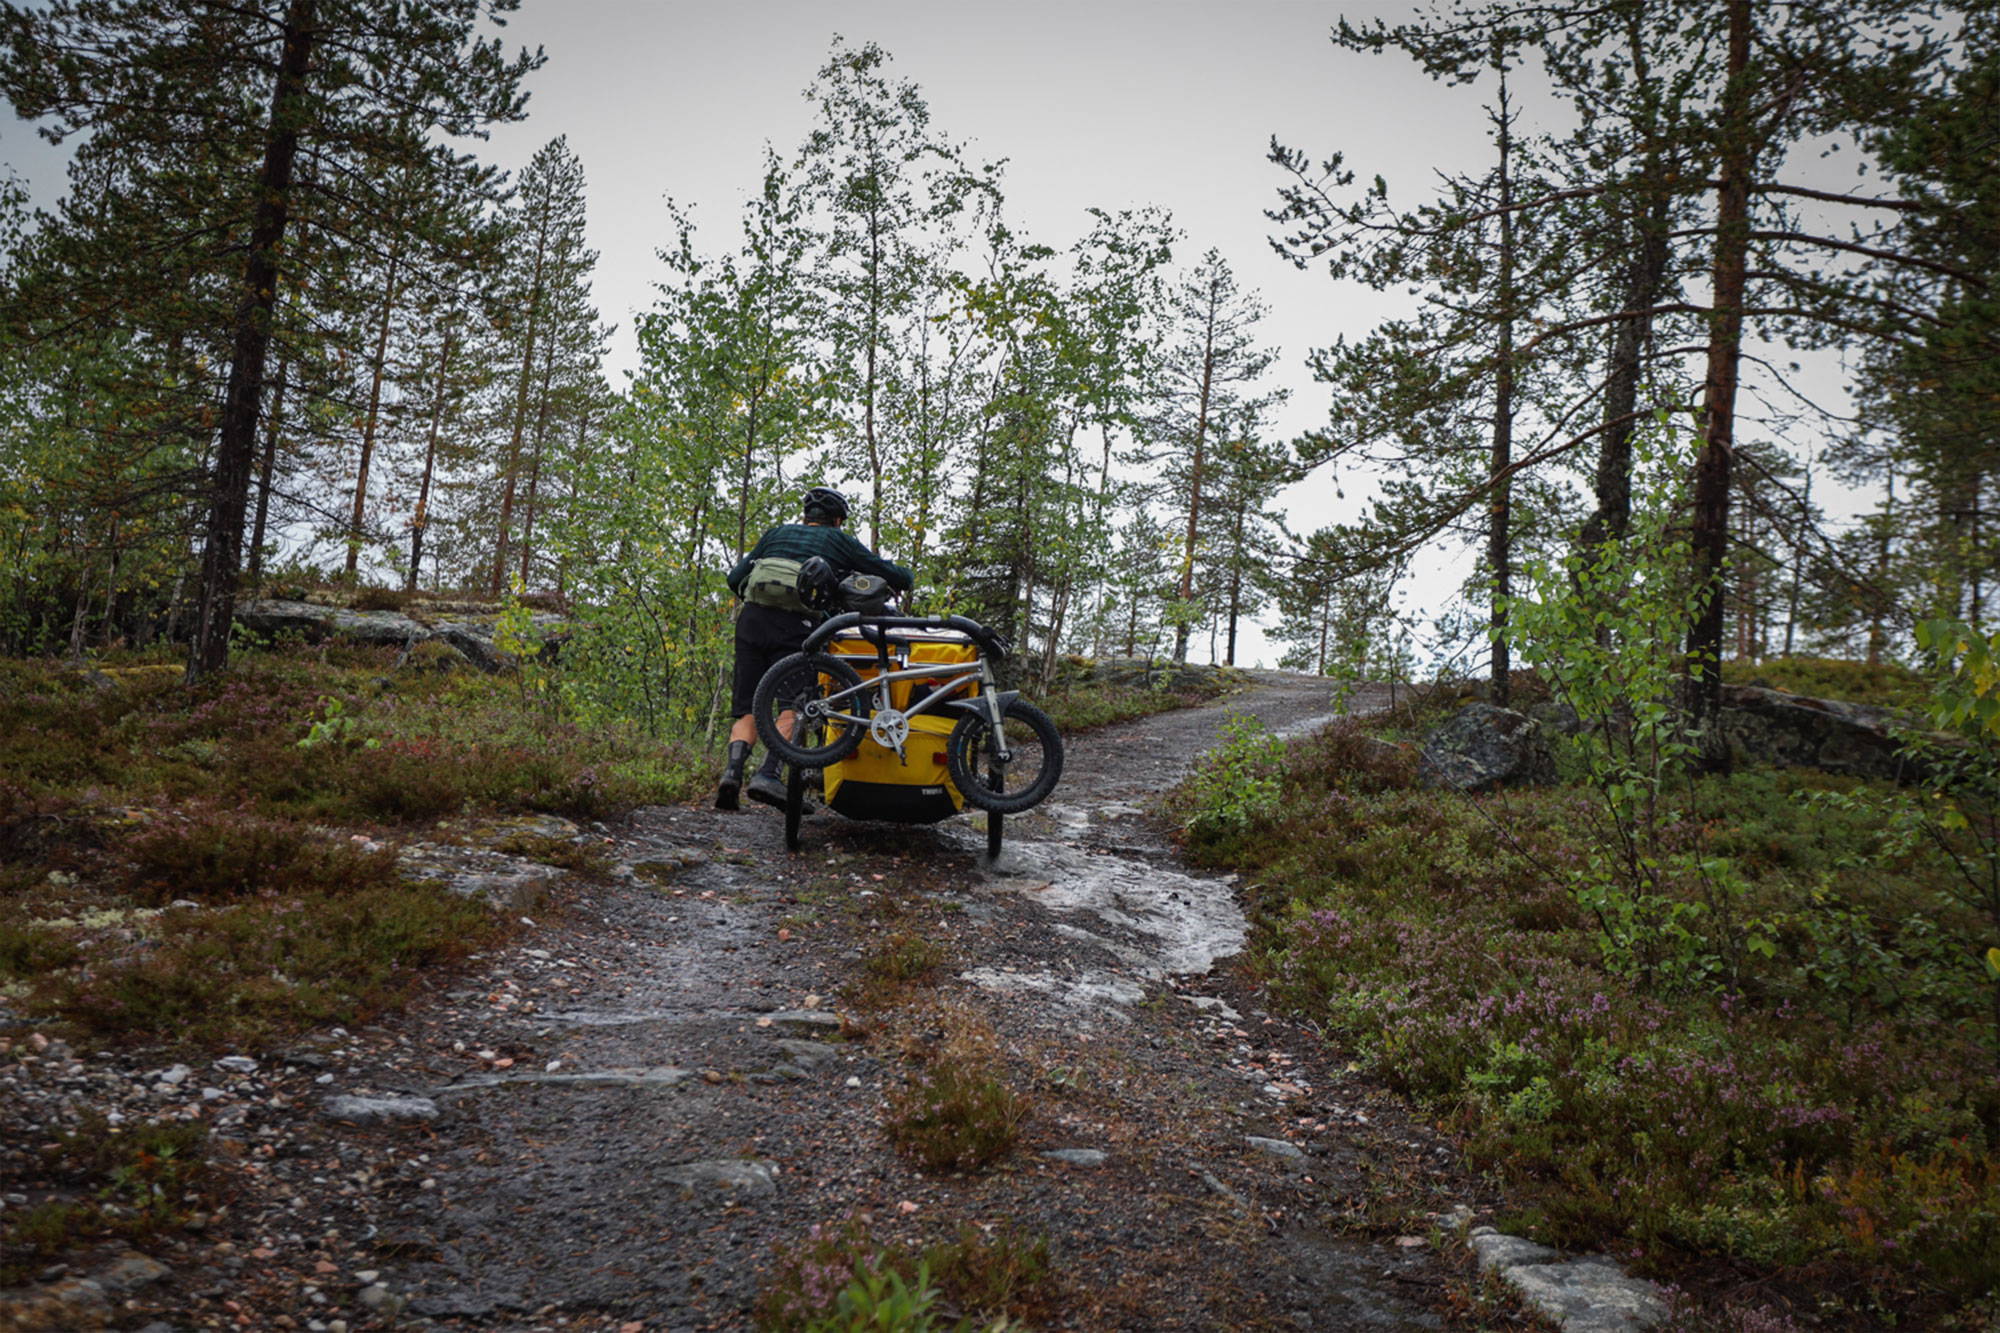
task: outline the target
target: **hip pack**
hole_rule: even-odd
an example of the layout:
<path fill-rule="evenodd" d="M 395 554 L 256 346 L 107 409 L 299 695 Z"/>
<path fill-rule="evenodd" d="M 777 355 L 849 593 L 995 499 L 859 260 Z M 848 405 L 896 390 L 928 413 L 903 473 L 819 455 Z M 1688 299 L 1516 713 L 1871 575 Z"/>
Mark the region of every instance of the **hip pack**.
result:
<path fill-rule="evenodd" d="M 803 614 L 810 610 L 800 590 L 801 561 L 783 557 L 763 557 L 754 562 L 744 584 L 744 597 L 746 601 L 770 608 Z"/>

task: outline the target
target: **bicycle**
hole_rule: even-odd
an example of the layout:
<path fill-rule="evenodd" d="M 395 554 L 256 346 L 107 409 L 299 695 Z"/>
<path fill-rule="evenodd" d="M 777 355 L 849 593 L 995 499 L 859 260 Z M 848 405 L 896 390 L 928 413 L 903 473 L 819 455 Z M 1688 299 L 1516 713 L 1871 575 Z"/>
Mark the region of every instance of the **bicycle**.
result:
<path fill-rule="evenodd" d="M 883 604 L 876 588 L 872 607 L 835 613 L 808 636 L 799 652 L 775 663 L 758 684 L 753 704 L 758 735 L 787 765 L 786 846 L 797 851 L 808 771 L 819 770 L 823 804 L 846 817 L 924 824 L 953 816 L 969 804 L 987 813 L 988 856 L 999 856 L 1006 816 L 1025 812 L 1047 798 L 1061 777 L 1063 740 L 1048 715 L 1013 691 L 1000 689 L 992 667 L 1009 655 L 1007 640 L 967 616 L 906 616 Z M 869 598 L 865 582 L 859 590 L 842 586 L 848 597 Z"/>

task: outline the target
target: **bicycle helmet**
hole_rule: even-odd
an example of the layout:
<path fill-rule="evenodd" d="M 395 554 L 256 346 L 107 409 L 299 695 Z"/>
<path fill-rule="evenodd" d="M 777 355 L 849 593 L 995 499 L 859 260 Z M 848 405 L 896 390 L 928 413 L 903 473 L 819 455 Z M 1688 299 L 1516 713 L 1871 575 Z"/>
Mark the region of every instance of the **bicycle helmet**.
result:
<path fill-rule="evenodd" d="M 813 487 L 803 496 L 802 507 L 805 516 L 809 519 L 817 513 L 836 525 L 845 522 L 849 512 L 848 501 L 838 492 L 826 487 Z"/>
<path fill-rule="evenodd" d="M 800 564 L 797 583 L 800 598 L 812 610 L 824 610 L 836 594 L 839 583 L 838 573 L 827 560 L 819 556 L 811 556 Z"/>

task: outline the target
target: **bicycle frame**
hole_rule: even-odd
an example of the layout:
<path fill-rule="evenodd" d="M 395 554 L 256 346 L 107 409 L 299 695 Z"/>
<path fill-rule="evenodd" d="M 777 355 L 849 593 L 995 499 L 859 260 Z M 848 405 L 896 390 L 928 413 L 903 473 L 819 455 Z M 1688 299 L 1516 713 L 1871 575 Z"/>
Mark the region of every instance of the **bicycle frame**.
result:
<path fill-rule="evenodd" d="M 902 757 L 909 730 L 909 719 L 943 706 L 986 710 L 996 737 L 1000 736 L 1005 705 L 1015 692 L 998 690 L 988 660 L 982 654 L 969 669 L 960 669 L 908 710 L 893 707 L 890 685 L 900 680 L 939 679 L 942 674 L 937 663 L 894 670 L 880 670 L 876 676 L 860 684 L 805 703 L 802 721 L 835 721 L 865 730 L 876 743 Z M 864 697 L 873 689 L 876 701 L 870 717 L 842 711 L 839 705 L 852 698 Z M 978 683 L 981 691 L 979 698 L 953 699 L 946 697 L 970 683 Z M 1004 764 L 1009 756 L 1003 752 L 997 756 Z"/>

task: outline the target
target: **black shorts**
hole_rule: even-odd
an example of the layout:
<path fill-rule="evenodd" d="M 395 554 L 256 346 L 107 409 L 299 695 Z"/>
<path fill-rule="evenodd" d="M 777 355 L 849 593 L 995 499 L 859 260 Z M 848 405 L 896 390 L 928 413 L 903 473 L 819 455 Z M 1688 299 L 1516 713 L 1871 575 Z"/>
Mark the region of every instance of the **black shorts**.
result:
<path fill-rule="evenodd" d="M 732 688 L 732 713 L 738 717 L 751 713 L 756 686 L 772 664 L 799 650 L 816 622 L 809 617 L 747 602 L 740 608 L 735 624 L 734 669 Z"/>

